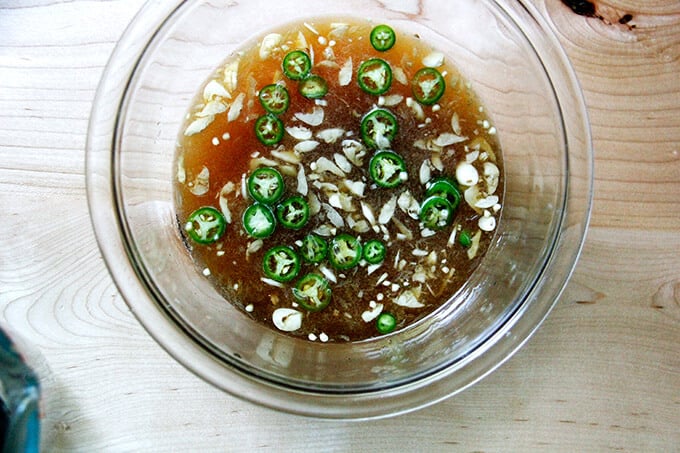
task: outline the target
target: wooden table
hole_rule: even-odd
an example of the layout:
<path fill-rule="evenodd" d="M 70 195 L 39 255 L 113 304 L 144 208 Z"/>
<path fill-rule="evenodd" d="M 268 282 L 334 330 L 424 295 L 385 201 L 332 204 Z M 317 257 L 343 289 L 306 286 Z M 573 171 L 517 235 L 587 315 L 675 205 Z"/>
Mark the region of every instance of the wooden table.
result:
<path fill-rule="evenodd" d="M 526 347 L 483 382 L 444 403 L 404 416 L 375 422 L 347 423 L 306 420 L 264 409 L 219 392 L 184 369 L 156 345 L 130 313 L 105 268 L 90 225 L 85 194 L 84 157 L 87 123 L 96 86 L 114 44 L 142 3 L 138 0 L 85 1 L 0 0 L 0 321 L 19 331 L 42 352 L 54 375 L 48 392 L 52 401 L 45 428 L 54 439 L 54 451 L 357 451 L 361 450 L 480 451 L 679 451 L 680 441 L 680 1 L 676 0 L 608 0 L 597 5 L 600 18 L 577 16 L 559 0 L 535 0 L 543 14 L 551 20 L 579 75 L 591 117 L 596 161 L 594 206 L 591 227 L 582 257 L 558 306 Z"/>

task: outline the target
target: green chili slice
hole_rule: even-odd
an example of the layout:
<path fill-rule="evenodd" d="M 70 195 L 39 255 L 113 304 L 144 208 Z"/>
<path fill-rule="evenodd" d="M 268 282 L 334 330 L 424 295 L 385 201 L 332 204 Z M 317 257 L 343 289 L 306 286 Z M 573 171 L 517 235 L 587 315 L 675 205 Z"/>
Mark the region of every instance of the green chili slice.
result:
<path fill-rule="evenodd" d="M 411 86 L 414 97 L 419 103 L 426 105 L 431 105 L 436 103 L 441 98 L 444 93 L 446 85 L 444 78 L 440 72 L 436 68 L 425 67 L 416 72 L 411 82 Z"/>
<path fill-rule="evenodd" d="M 466 230 L 464 230 L 459 233 L 458 241 L 463 247 L 468 248 L 472 245 L 472 240 L 471 233 Z"/>
<path fill-rule="evenodd" d="M 260 203 L 254 203 L 247 208 L 244 212 L 242 220 L 245 231 L 250 236 L 257 239 L 265 238 L 272 235 L 276 226 L 276 220 L 273 213 L 267 205 Z"/>
<path fill-rule="evenodd" d="M 458 206 L 462 197 L 461 193 L 455 181 L 449 178 L 443 177 L 433 179 L 433 180 L 428 183 L 426 191 L 426 197 L 436 195 L 447 199 L 451 204 L 454 211 Z"/>
<path fill-rule="evenodd" d="M 381 313 L 376 320 L 376 327 L 379 333 L 386 334 L 392 332 L 396 327 L 397 321 L 395 316 L 390 313 Z"/>
<path fill-rule="evenodd" d="M 362 90 L 370 94 L 376 95 L 380 95 L 388 91 L 391 85 L 392 79 L 392 72 L 389 64 L 383 60 L 378 58 L 374 58 L 363 62 L 360 66 L 357 73 L 357 81 Z"/>
<path fill-rule="evenodd" d="M 326 81 L 321 77 L 317 75 L 310 75 L 300 82 L 298 89 L 301 95 L 309 99 L 317 99 L 321 98 L 327 94 L 328 90 L 328 86 Z"/>
<path fill-rule="evenodd" d="M 392 48 L 396 41 L 396 35 L 394 31 L 390 26 L 384 24 L 380 24 L 373 28 L 370 34 L 370 41 L 373 47 L 377 50 L 383 52 L 388 50 Z"/>
<path fill-rule="evenodd" d="M 283 194 L 284 190 L 284 183 L 283 178 L 279 171 L 270 167 L 260 167 L 253 171 L 247 181 L 247 190 L 251 197 L 258 202 L 268 204 L 272 204 L 279 200 Z"/>
<path fill-rule="evenodd" d="M 389 111 L 385 109 L 375 109 L 366 115 L 362 120 L 360 128 L 362 138 L 365 144 L 371 148 L 384 149 L 389 148 L 398 131 L 398 125 L 396 117 Z"/>
<path fill-rule="evenodd" d="M 310 311 L 318 311 L 322 310 L 330 304 L 332 293 L 328 281 L 318 274 L 310 273 L 301 278 L 293 289 L 293 294 L 298 303 L 304 308 Z"/>
<path fill-rule="evenodd" d="M 337 268 L 342 270 L 354 267 L 360 262 L 362 255 L 362 245 L 358 239 L 348 234 L 344 233 L 336 236 L 331 240 L 329 248 L 329 259 L 332 265 Z"/>
<path fill-rule="evenodd" d="M 307 202 L 302 196 L 293 196 L 282 201 L 276 208 L 277 219 L 286 228 L 297 230 L 303 227 L 307 222 L 309 218 L 309 207 Z"/>
<path fill-rule="evenodd" d="M 301 50 L 296 50 L 288 53 L 283 59 L 282 68 L 285 75 L 292 80 L 300 81 L 309 75 L 312 65 L 311 60 L 308 54 Z"/>
<path fill-rule="evenodd" d="M 259 141 L 265 145 L 274 145 L 280 142 L 284 135 L 284 126 L 282 121 L 272 114 L 267 114 L 258 118 L 255 123 L 255 134 Z"/>
<path fill-rule="evenodd" d="M 282 114 L 288 109 L 290 101 L 290 97 L 287 89 L 282 84 L 271 84 L 262 88 L 259 93 L 258 97 L 264 109 L 268 112 L 274 114 Z"/>
<path fill-rule="evenodd" d="M 208 244 L 216 242 L 224 233 L 226 228 L 226 221 L 222 213 L 213 207 L 201 207 L 190 214 L 185 225 L 185 230 L 190 238 L 195 242 L 201 244 Z"/>
<path fill-rule="evenodd" d="M 277 246 L 268 250 L 264 255 L 262 265 L 265 276 L 279 282 L 288 282 L 297 277 L 300 270 L 300 262 L 299 258 L 293 249 L 288 246 Z"/>
<path fill-rule="evenodd" d="M 300 253 L 303 259 L 304 260 L 310 263 L 319 263 L 326 258 L 328 251 L 328 244 L 321 236 L 311 233 L 302 240 L 302 244 L 300 248 Z"/>
<path fill-rule="evenodd" d="M 407 180 L 408 176 L 405 163 L 402 157 L 392 151 L 378 151 L 371 159 L 369 163 L 369 173 L 374 182 L 380 187 L 393 188 L 401 184 Z"/>
<path fill-rule="evenodd" d="M 384 244 L 379 240 L 373 239 L 365 243 L 363 247 L 363 258 L 370 264 L 377 264 L 382 262 L 385 258 L 386 252 L 386 248 Z"/>
<path fill-rule="evenodd" d="M 451 224 L 454 210 L 451 203 L 446 198 L 434 195 L 428 198 L 422 203 L 419 216 L 424 225 L 428 228 L 434 230 L 439 230 Z"/>

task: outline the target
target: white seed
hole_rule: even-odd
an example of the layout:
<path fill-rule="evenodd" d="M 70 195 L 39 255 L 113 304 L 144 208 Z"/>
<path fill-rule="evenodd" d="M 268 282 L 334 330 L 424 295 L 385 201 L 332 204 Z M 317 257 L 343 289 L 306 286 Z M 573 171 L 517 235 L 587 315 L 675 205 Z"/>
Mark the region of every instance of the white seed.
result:
<path fill-rule="evenodd" d="M 290 332 L 297 330 L 301 327 L 303 318 L 302 313 L 296 310 L 288 308 L 277 308 L 272 315 L 272 319 L 275 326 L 280 330 Z"/>
<path fill-rule="evenodd" d="M 479 180 L 479 176 L 478 172 L 474 166 L 466 162 L 460 162 L 456 169 L 456 178 L 458 182 L 462 185 L 467 186 L 472 186 L 476 185 Z"/>

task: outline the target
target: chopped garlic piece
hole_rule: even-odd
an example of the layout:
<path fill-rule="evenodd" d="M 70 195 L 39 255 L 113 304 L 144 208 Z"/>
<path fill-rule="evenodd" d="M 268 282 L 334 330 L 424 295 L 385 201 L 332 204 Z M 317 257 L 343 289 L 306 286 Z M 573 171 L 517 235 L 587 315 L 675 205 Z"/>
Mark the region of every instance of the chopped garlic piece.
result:
<path fill-rule="evenodd" d="M 282 35 L 276 33 L 272 33 L 264 37 L 261 44 L 259 51 L 259 57 L 263 60 L 268 58 L 276 47 L 279 45 L 282 39 Z"/>
<path fill-rule="evenodd" d="M 427 67 L 433 67 L 433 68 L 441 66 L 444 62 L 444 54 L 440 52 L 435 51 L 425 56 L 422 61 L 423 65 Z"/>
<path fill-rule="evenodd" d="M 299 311 L 288 308 L 277 308 L 272 315 L 272 319 L 275 326 L 282 331 L 290 332 L 298 330 L 302 324 L 303 315 Z"/>

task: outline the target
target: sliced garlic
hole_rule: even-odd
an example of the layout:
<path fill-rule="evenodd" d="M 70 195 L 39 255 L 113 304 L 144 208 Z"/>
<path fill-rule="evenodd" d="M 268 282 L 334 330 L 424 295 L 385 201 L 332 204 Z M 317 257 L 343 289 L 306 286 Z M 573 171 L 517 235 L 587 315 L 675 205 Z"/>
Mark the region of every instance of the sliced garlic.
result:
<path fill-rule="evenodd" d="M 391 199 L 386 203 L 382 207 L 379 215 L 378 222 L 383 225 L 387 224 L 392 218 L 396 209 L 397 201 L 397 195 L 391 197 Z"/>
<path fill-rule="evenodd" d="M 302 326 L 303 315 L 299 311 L 288 308 L 277 308 L 272 315 L 272 320 L 276 328 L 282 331 L 289 332 L 298 330 Z"/>
<path fill-rule="evenodd" d="M 210 173 L 207 167 L 203 166 L 202 169 L 196 177 L 193 182 L 193 184 L 190 189 L 191 193 L 197 196 L 201 196 L 206 194 L 209 190 L 209 181 Z"/>
<path fill-rule="evenodd" d="M 496 226 L 496 221 L 495 217 L 491 216 L 481 216 L 478 221 L 478 225 L 481 230 L 486 232 L 490 232 L 494 230 Z"/>
<path fill-rule="evenodd" d="M 498 168 L 494 163 L 490 162 L 485 162 L 483 166 L 483 177 L 487 185 L 487 192 L 491 194 L 495 193 L 498 187 L 500 172 Z"/>
<path fill-rule="evenodd" d="M 310 140 L 306 140 L 298 143 L 294 146 L 294 151 L 298 152 L 299 153 L 304 153 L 312 151 L 318 147 L 319 143 L 318 141 Z"/>
<path fill-rule="evenodd" d="M 331 144 L 336 142 L 340 138 L 344 135 L 345 131 L 340 128 L 330 128 L 332 129 L 327 129 L 320 131 L 316 134 L 317 137 L 327 143 Z"/>
<path fill-rule="evenodd" d="M 311 130 L 305 127 L 298 126 L 285 127 L 286 132 L 294 138 L 298 140 L 303 141 L 310 140 L 313 134 Z"/>
<path fill-rule="evenodd" d="M 318 126 L 323 123 L 324 119 L 324 109 L 316 105 L 311 112 L 307 113 L 299 112 L 294 115 L 297 119 L 310 126 Z"/>
<path fill-rule="evenodd" d="M 457 165 L 456 171 L 456 178 L 458 182 L 462 185 L 467 186 L 473 186 L 477 184 L 479 180 L 479 175 L 477 169 L 472 165 L 466 162 L 462 162 Z"/>
<path fill-rule="evenodd" d="M 282 39 L 282 35 L 277 33 L 271 33 L 264 37 L 260 46 L 259 53 L 259 57 L 263 60 L 268 58 L 276 47 L 279 45 Z"/>
<path fill-rule="evenodd" d="M 353 65 L 351 57 L 343 64 L 338 74 L 338 82 L 340 86 L 346 86 L 350 84 L 352 80 L 353 69 Z"/>
<path fill-rule="evenodd" d="M 418 301 L 417 297 L 412 290 L 406 290 L 399 295 L 394 301 L 394 303 L 400 306 L 410 308 L 421 308 L 425 305 Z"/>
<path fill-rule="evenodd" d="M 211 100 L 215 97 L 229 98 L 230 94 L 222 84 L 215 80 L 211 80 L 204 88 L 203 93 L 203 98 L 206 102 Z"/>
<path fill-rule="evenodd" d="M 422 61 L 424 66 L 429 67 L 433 67 L 433 68 L 441 66 L 444 62 L 444 54 L 440 52 L 435 51 L 425 56 Z"/>
<path fill-rule="evenodd" d="M 243 104 L 245 97 L 245 93 L 240 93 L 236 98 L 230 107 L 227 116 L 227 121 L 230 122 L 235 121 L 239 117 L 242 110 Z"/>
<path fill-rule="evenodd" d="M 372 308 L 363 312 L 361 316 L 363 321 L 367 323 L 372 321 L 378 317 L 383 310 L 384 306 L 383 304 L 378 303 Z"/>

